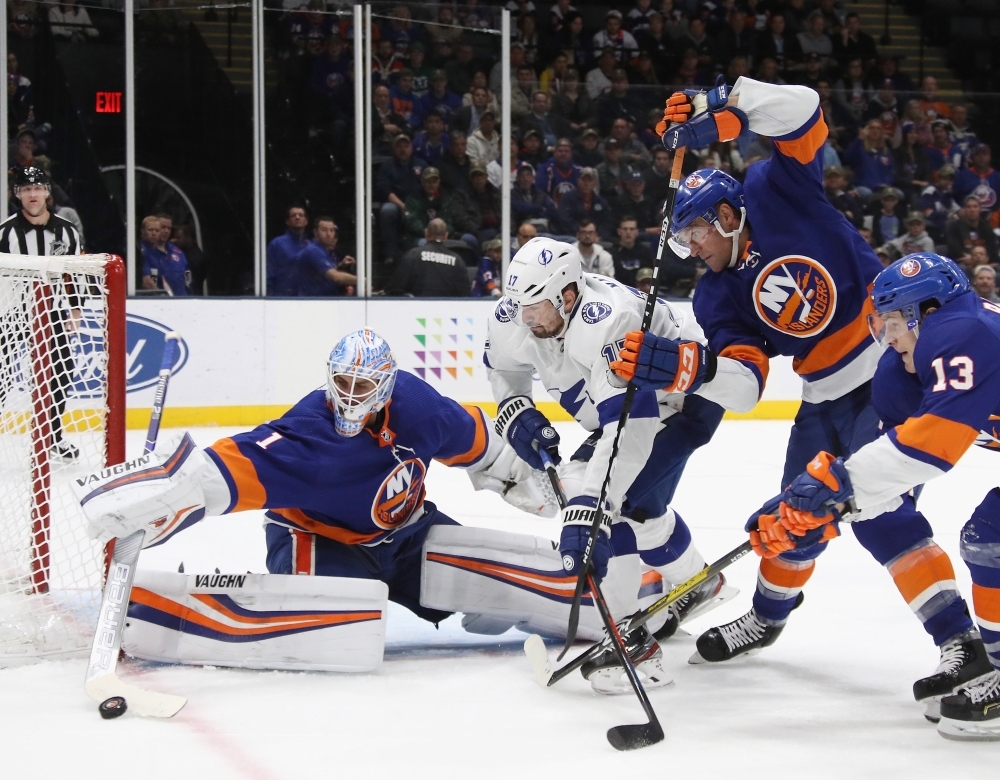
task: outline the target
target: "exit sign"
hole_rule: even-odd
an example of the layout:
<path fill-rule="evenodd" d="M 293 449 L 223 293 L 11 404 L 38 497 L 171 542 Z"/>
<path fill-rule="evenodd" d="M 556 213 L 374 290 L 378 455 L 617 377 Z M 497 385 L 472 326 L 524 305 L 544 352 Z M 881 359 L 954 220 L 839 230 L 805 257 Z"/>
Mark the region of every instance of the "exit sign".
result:
<path fill-rule="evenodd" d="M 110 92 L 98 91 L 96 94 L 96 113 L 121 113 L 122 109 L 122 92 Z"/>

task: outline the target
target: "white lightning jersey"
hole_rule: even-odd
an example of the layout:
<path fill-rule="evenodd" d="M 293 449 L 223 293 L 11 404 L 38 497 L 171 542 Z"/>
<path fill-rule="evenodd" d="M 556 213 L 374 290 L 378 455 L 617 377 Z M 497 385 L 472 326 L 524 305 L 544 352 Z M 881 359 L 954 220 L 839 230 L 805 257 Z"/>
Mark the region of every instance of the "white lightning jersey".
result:
<path fill-rule="evenodd" d="M 562 338 L 538 339 L 528 329 L 511 320 L 516 307 L 508 298 L 501 298 L 490 318 L 484 357 L 496 402 L 518 395 L 532 396 L 532 378 L 535 371 L 550 396 L 589 431 L 606 428 L 587 469 L 583 494 L 598 498 L 606 471 L 627 385 L 608 368 L 616 358 L 627 332 L 640 329 L 646 296 L 605 276 L 585 274 L 585 287 Z M 627 490 L 646 463 L 662 421 L 682 409 L 684 394 L 641 392 L 637 394 L 623 435 L 608 498 L 617 510 Z M 685 315 L 661 299 L 655 309 L 651 331 L 659 336 L 705 343 L 704 334 L 692 315 Z"/>

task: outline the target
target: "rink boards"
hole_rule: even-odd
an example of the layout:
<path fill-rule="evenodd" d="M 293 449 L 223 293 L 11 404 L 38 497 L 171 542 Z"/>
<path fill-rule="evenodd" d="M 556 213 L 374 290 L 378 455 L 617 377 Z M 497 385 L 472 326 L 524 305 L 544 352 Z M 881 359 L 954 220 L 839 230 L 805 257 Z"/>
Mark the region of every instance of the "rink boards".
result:
<path fill-rule="evenodd" d="M 443 394 L 462 402 L 494 406 L 481 351 L 494 305 L 489 300 L 377 299 L 366 300 L 158 299 L 128 300 L 128 427 L 146 426 L 154 390 L 147 377 L 159 364 L 163 334 L 176 329 L 183 337 L 182 361 L 176 370 L 164 419 L 164 426 L 253 425 L 278 416 L 306 393 L 324 383 L 325 360 L 334 343 L 347 332 L 369 326 L 389 341 L 401 368 L 420 375 Z M 763 419 L 792 419 L 797 408 L 802 386 L 787 357 L 773 360 L 762 402 L 748 415 L 728 415 Z M 536 381 L 534 396 L 553 419 L 569 419 Z M 690 302 L 675 304 L 687 316 L 692 316 Z"/>

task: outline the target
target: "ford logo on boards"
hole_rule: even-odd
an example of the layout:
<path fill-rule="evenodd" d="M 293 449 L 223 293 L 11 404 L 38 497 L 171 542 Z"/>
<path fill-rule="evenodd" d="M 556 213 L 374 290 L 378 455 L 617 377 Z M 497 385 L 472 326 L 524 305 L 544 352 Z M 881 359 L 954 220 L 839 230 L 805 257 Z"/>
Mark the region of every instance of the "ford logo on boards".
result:
<path fill-rule="evenodd" d="M 134 392 L 156 385 L 165 343 L 165 335 L 171 331 L 170 327 L 150 319 L 127 313 L 127 334 L 126 379 L 127 392 Z M 188 347 L 183 338 L 179 341 L 178 357 L 172 368 L 173 374 L 178 372 L 185 366 L 189 353 Z"/>
<path fill-rule="evenodd" d="M 88 304 L 83 310 L 72 341 L 74 381 L 71 392 L 72 397 L 84 399 L 102 397 L 106 369 L 106 361 L 102 323 L 104 312 Z M 137 391 L 156 385 L 165 342 L 165 335 L 171 328 L 158 322 L 132 314 L 127 314 L 127 327 L 126 382 L 127 392 Z M 175 373 L 185 366 L 188 356 L 188 348 L 183 339 L 179 343 L 179 356 L 173 367 Z"/>

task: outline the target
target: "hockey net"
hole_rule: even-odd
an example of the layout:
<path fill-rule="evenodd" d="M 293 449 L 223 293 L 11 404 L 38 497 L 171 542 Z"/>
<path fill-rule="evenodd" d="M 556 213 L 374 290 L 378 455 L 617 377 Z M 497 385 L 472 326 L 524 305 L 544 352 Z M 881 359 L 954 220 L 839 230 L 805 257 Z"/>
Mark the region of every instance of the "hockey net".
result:
<path fill-rule="evenodd" d="M 123 260 L 115 256 L 35 257 L 0 254 L 0 668 L 50 657 L 71 657 L 85 653 L 92 642 L 103 585 L 105 550 L 87 536 L 85 518 L 69 487 L 72 478 L 124 460 L 125 374 L 125 288 Z"/>

